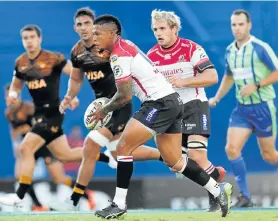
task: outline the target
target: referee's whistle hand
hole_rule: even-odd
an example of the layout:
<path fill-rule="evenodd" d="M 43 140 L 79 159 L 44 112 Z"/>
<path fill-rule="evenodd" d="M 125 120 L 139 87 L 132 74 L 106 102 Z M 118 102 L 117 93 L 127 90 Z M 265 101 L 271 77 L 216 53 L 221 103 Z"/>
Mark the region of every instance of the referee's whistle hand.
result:
<path fill-rule="evenodd" d="M 250 84 L 243 86 L 240 91 L 240 95 L 243 97 L 248 97 L 254 93 L 257 89 L 257 86 L 254 84 Z"/>

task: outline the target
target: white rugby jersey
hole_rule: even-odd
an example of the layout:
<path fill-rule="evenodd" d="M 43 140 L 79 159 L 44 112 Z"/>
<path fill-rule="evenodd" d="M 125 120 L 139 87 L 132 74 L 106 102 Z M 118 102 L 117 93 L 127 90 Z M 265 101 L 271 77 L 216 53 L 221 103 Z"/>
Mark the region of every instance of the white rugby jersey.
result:
<path fill-rule="evenodd" d="M 154 68 L 152 63 L 144 53 L 135 45 L 131 42 L 127 40 L 119 39 L 116 44 L 114 48 L 110 57 L 110 62 L 112 70 L 113 70 L 116 82 L 132 78 L 132 85 L 133 95 L 138 97 L 142 102 L 152 100 L 157 100 L 173 93 L 176 93 L 172 87 L 160 73 L 155 73 Z"/>
<path fill-rule="evenodd" d="M 209 59 L 205 51 L 202 47 L 195 43 L 189 40 L 178 37 L 177 41 L 175 43 L 172 47 L 168 49 L 164 49 L 157 44 L 149 51 L 147 55 L 156 67 L 157 71 L 158 71 L 164 75 L 166 79 L 170 76 L 176 75 L 177 77 L 184 78 L 198 76 L 199 74 L 196 67 L 207 68 L 203 65 L 208 62 Z M 197 88 L 183 87 L 181 88 L 174 88 L 177 93 L 179 93 L 183 103 L 198 99 L 202 101 L 207 101 L 206 94 L 204 88 Z"/>

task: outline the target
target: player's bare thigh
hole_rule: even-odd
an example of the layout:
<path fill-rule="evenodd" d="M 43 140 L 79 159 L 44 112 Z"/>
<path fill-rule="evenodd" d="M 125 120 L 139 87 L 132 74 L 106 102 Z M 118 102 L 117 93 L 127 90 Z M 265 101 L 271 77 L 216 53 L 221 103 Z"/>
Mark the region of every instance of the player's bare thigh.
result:
<path fill-rule="evenodd" d="M 82 147 L 71 149 L 68 143 L 66 136 L 63 134 L 49 143 L 47 146 L 54 156 L 59 160 L 63 162 L 76 161 L 81 161 L 82 159 Z"/>
<path fill-rule="evenodd" d="M 182 148 L 181 146 L 182 136 L 179 132 L 175 134 L 165 134 L 157 135 L 156 138 L 156 143 L 162 157 L 166 165 L 178 171 L 182 170 L 181 169 L 184 164 L 184 159 L 182 159 Z"/>
<path fill-rule="evenodd" d="M 241 156 L 241 152 L 245 144 L 249 138 L 252 133 L 252 130 L 248 128 L 240 127 L 229 127 L 228 130 L 227 135 L 226 152 L 230 160 L 236 159 Z"/>
<path fill-rule="evenodd" d="M 159 151 L 155 148 L 150 147 L 145 145 L 141 145 L 133 151 L 132 154 L 134 161 L 138 161 L 155 160 L 159 160 L 160 156 L 160 155 Z M 107 149 L 112 150 L 114 151 L 110 151 L 110 152 L 114 159 L 117 159 L 117 152 L 115 147 L 114 149 L 115 144 L 116 146 L 118 142 L 122 133 L 115 135 L 110 142 L 108 146 L 112 145 L 113 147 Z"/>
<path fill-rule="evenodd" d="M 117 156 L 130 156 L 134 150 L 152 138 L 154 134 L 154 132 L 150 129 L 132 117 L 127 124 L 121 136 L 117 146 Z"/>
<path fill-rule="evenodd" d="M 24 137 L 24 138 L 21 143 L 19 147 L 20 151 L 24 154 L 25 153 L 29 153 L 33 154 L 38 150 L 45 144 L 45 140 L 40 136 L 32 132 L 28 132 Z"/>

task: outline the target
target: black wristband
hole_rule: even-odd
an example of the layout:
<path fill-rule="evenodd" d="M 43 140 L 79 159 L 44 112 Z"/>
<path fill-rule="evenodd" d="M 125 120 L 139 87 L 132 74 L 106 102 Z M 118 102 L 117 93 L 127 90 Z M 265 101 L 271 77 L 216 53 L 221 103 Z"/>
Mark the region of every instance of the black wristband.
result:
<path fill-rule="evenodd" d="M 258 91 L 261 87 L 260 82 L 258 82 L 256 83 L 257 89 Z"/>

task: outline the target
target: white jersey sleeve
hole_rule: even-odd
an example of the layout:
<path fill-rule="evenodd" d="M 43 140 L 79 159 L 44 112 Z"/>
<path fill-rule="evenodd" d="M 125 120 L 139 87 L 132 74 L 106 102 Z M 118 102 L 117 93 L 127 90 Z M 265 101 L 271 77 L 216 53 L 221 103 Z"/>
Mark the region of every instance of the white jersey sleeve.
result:
<path fill-rule="evenodd" d="M 206 61 L 209 60 L 208 56 L 204 49 L 200 46 L 197 46 L 192 55 L 191 60 L 192 63 L 194 67 L 198 65 L 198 64 L 204 62 L 202 61 Z"/>
<path fill-rule="evenodd" d="M 116 81 L 119 81 L 127 79 L 131 77 L 131 65 L 133 57 L 118 57 L 118 55 L 112 55 L 110 59 L 110 64 Z"/>
<path fill-rule="evenodd" d="M 212 63 L 211 63 L 207 54 L 205 51 L 201 46 L 197 45 L 196 49 L 193 52 L 191 58 L 191 62 L 196 70 L 198 70 L 199 73 L 203 72 L 204 70 L 208 68 L 212 68 L 214 67 Z"/>

